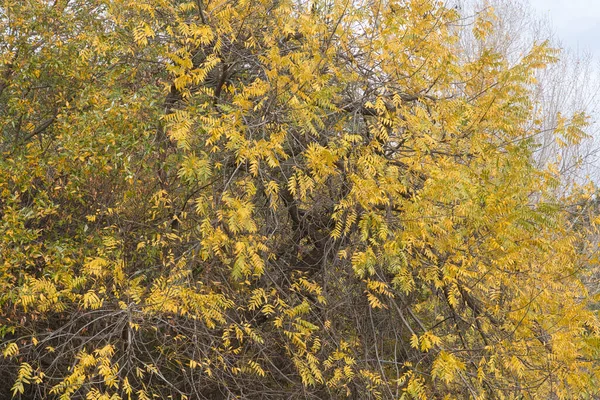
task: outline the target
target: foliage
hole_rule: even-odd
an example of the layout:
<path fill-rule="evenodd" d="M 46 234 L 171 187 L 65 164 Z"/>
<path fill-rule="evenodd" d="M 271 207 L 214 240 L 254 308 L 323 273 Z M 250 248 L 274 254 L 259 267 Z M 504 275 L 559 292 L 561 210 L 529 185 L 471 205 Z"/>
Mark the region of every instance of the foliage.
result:
<path fill-rule="evenodd" d="M 494 29 L 493 13 L 481 13 L 472 27 L 462 27 L 457 11 L 432 0 L 295 2 L 284 0 L 131 0 L 6 1 L 0 7 L 0 295 L 1 375 L 11 378 L 9 391 L 18 398 L 96 399 L 347 398 L 590 398 L 597 392 L 599 325 L 593 299 L 585 288 L 597 263 L 592 238 L 597 223 L 590 208 L 571 206 L 588 202 L 594 189 L 585 187 L 568 198 L 557 198 L 553 189 L 560 184 L 552 165 L 542 171 L 533 163 L 534 137 L 539 131 L 531 92 L 536 71 L 556 59 L 556 52 L 540 42 L 515 62 L 483 45 Z M 583 138 L 586 118 L 578 114 L 571 119 L 561 118 L 557 132 L 566 146 Z M 466 28 L 483 44 L 480 52 L 466 56 L 457 40 Z"/>

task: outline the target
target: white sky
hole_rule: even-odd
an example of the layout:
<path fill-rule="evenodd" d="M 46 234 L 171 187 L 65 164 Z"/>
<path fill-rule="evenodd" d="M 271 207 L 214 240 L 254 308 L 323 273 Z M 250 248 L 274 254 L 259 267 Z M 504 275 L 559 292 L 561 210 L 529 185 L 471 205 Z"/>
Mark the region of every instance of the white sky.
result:
<path fill-rule="evenodd" d="M 532 8 L 540 14 L 549 18 L 556 31 L 558 38 L 564 46 L 575 50 L 588 51 L 595 55 L 595 59 L 600 59 L 600 0 L 530 0 Z"/>

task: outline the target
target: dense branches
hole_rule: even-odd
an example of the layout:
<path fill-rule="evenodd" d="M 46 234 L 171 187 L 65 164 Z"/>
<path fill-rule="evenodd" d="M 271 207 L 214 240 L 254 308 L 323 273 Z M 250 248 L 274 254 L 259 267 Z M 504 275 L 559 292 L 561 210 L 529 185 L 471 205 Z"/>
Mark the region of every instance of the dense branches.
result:
<path fill-rule="evenodd" d="M 458 12 L 428 0 L 387 2 L 185 1 L 164 0 L 122 1 L 79 0 L 70 2 L 9 4 L 1 8 L 2 56 L 0 60 L 0 328 L 3 356 L 0 375 L 12 378 L 8 391 L 23 398 L 106 399 L 133 398 L 246 399 L 331 398 L 590 398 L 597 380 L 598 322 L 583 281 L 589 283 L 596 264 L 589 233 L 596 228 L 592 207 L 577 225 L 554 191 L 560 180 L 549 170 L 535 165 L 533 135 L 541 129 L 534 113 L 533 80 L 538 70 L 554 60 L 557 53 L 545 44 L 533 46 L 516 61 L 484 44 L 494 28 L 492 15 L 482 11 L 470 28 L 481 49 L 473 53 L 458 41 L 463 33 Z M 583 136 L 584 117 L 562 121 L 561 137 L 576 143 Z M 579 190 L 567 203 L 589 202 L 590 190 Z"/>

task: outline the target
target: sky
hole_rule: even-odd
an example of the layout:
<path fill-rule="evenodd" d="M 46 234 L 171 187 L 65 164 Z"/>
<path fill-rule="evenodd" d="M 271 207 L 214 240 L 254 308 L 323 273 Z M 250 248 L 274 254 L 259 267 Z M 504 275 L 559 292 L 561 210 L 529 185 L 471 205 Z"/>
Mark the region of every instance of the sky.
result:
<path fill-rule="evenodd" d="M 600 60 L 600 0 L 530 0 L 531 5 L 538 14 L 549 18 L 556 31 L 558 37 L 564 46 L 576 50 L 591 52 L 597 60 Z"/>

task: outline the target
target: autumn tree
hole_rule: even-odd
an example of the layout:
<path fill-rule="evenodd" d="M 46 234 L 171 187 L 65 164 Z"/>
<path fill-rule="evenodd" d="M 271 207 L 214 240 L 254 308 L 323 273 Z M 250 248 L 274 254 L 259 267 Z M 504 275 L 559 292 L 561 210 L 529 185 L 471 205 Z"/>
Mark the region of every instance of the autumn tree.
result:
<path fill-rule="evenodd" d="M 80 0 L 5 2 L 0 7 L 0 329 L 5 398 L 109 399 L 472 398 L 592 398 L 598 384 L 598 322 L 592 297 L 586 292 L 584 270 L 598 262 L 585 251 L 589 236 L 579 233 L 555 190 L 561 175 L 536 163 L 534 133 L 540 129 L 533 83 L 538 71 L 556 60 L 559 53 L 541 41 L 514 60 L 486 43 L 497 28 L 491 8 L 478 13 L 472 24 L 463 24 L 459 10 L 431 0 L 347 1 Z M 584 137 L 585 118 L 568 118 L 555 134 L 568 146 Z M 459 42 L 468 28 L 481 46 L 471 53 Z M 585 222 L 594 228 L 597 221 L 592 214 Z M 589 189 L 571 195 L 589 198 Z"/>
<path fill-rule="evenodd" d="M 591 178 L 597 181 L 598 152 L 600 148 L 597 116 L 600 111 L 599 94 L 600 90 L 599 71 L 592 55 L 583 51 L 566 47 L 557 36 L 549 19 L 537 14 L 527 0 L 455 0 L 455 4 L 461 15 L 464 24 L 472 23 L 479 13 L 489 8 L 493 9 L 495 30 L 486 36 L 485 40 L 478 40 L 470 30 L 461 29 L 460 43 L 468 57 L 477 57 L 490 48 L 506 57 L 509 63 L 517 63 L 529 49 L 532 42 L 548 40 L 552 47 L 561 49 L 560 58 L 546 67 L 535 72 L 532 96 L 535 117 L 529 130 L 535 142 L 534 158 L 539 168 L 553 164 L 556 174 L 560 175 L 561 185 L 560 189 L 567 192 L 573 185 L 584 184 Z M 584 129 L 586 135 L 575 143 L 565 143 L 565 137 L 557 133 L 565 128 L 565 122 L 573 118 L 587 120 Z"/>

